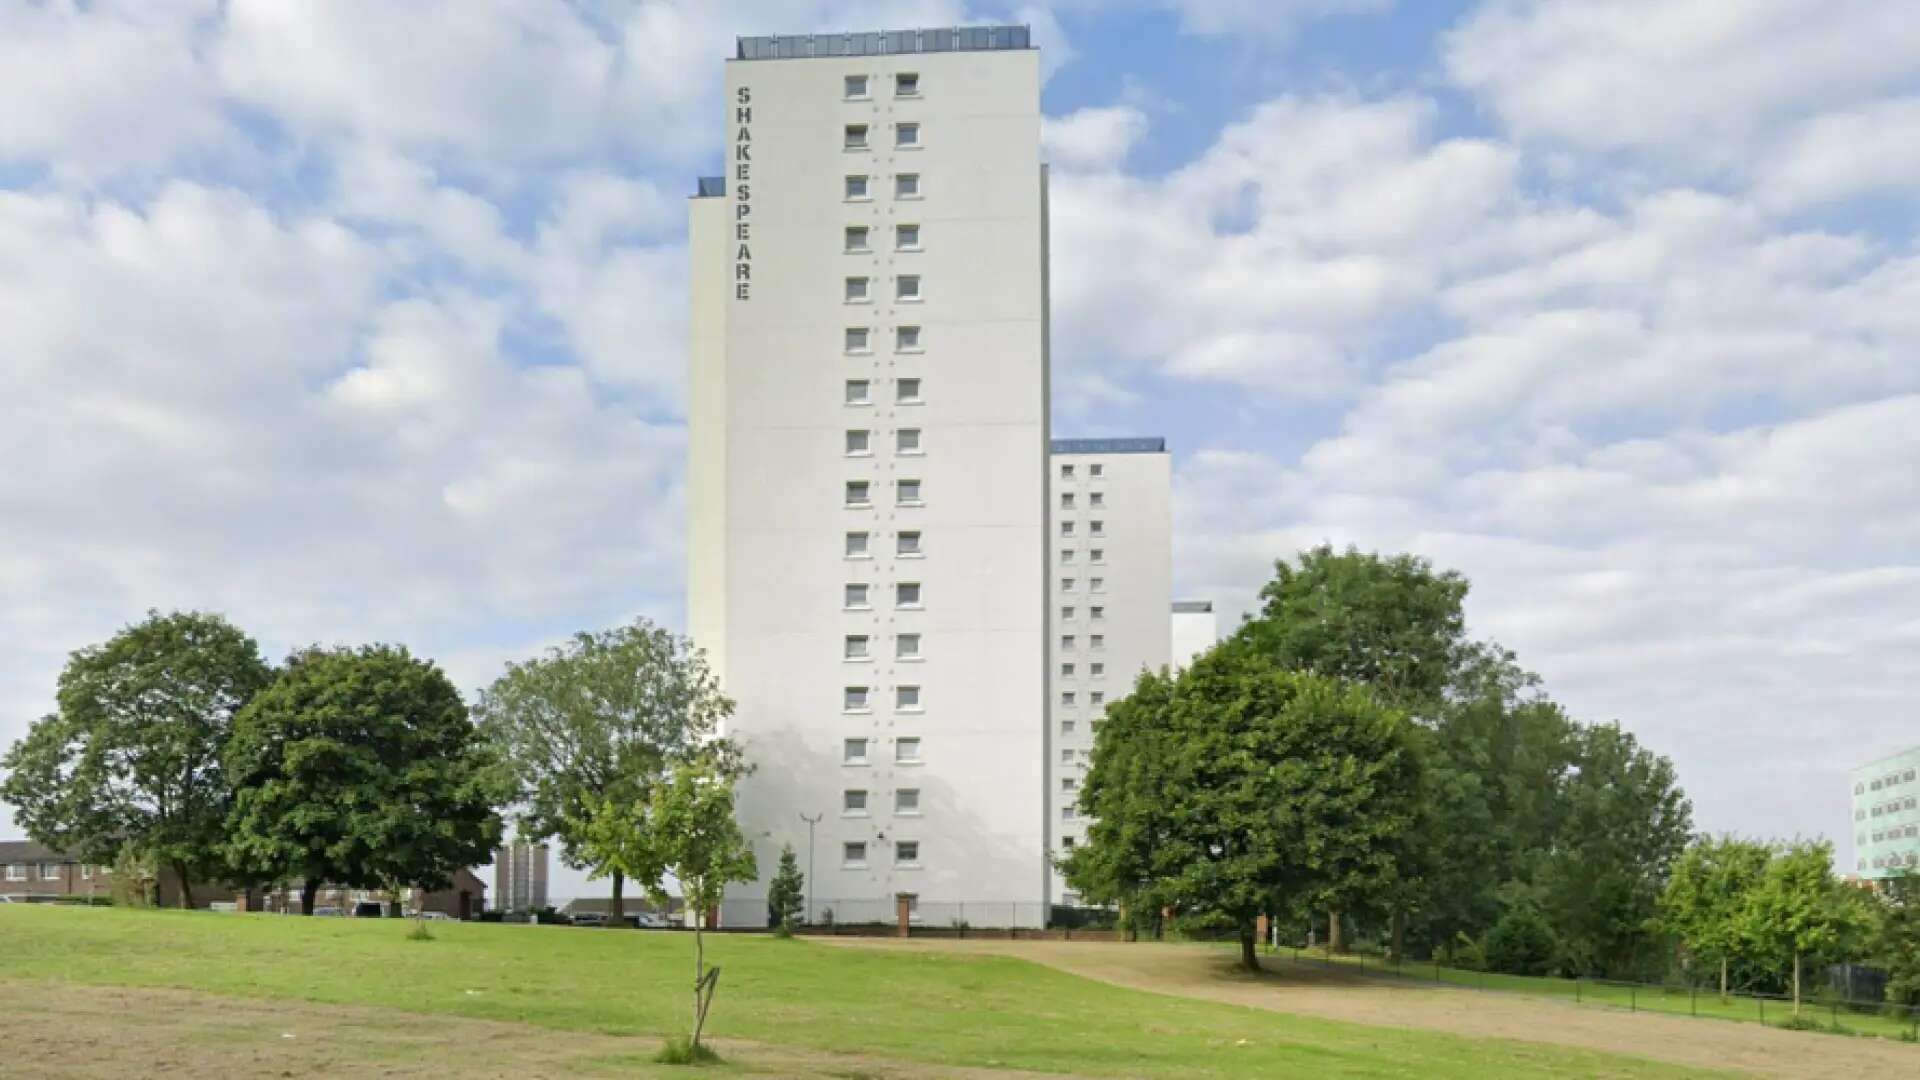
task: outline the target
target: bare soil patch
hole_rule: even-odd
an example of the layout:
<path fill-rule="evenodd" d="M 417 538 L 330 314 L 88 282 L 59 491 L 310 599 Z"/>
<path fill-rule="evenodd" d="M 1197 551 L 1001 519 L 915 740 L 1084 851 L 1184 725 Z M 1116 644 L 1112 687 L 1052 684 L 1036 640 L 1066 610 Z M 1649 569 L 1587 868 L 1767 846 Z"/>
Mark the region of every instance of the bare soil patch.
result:
<path fill-rule="evenodd" d="M 688 1077 L 691 1070 L 652 1064 L 660 1039 L 601 1035 L 470 1019 L 288 1001 L 239 999 L 177 990 L 88 986 L 45 981 L 0 980 L 0 1016 L 6 1017 L 7 1047 L 0 1059 L 0 1077 L 42 1078 L 375 1076 L 424 1080 L 452 1075 L 479 1078 L 574 1077 Z M 1042 1074 L 929 1066 L 854 1055 L 825 1054 L 738 1040 L 716 1040 L 726 1066 L 699 1070 L 701 1076 L 765 1076 L 828 1080 L 1029 1080 Z"/>
<path fill-rule="evenodd" d="M 973 939 L 897 939 L 819 938 L 835 946 L 918 949 L 1011 956 L 1129 988 L 1376 1026 L 1422 1029 L 1475 1037 L 1500 1038 L 1635 1055 L 1692 1067 L 1741 1070 L 1774 1075 L 1920 1075 L 1920 1047 L 1881 1039 L 1803 1032 L 1721 1020 L 1638 1013 L 1511 994 L 1402 984 L 1349 972 L 1270 962 L 1268 972 L 1257 976 L 1239 971 L 1233 951 L 1212 947 L 1169 944 Z"/>

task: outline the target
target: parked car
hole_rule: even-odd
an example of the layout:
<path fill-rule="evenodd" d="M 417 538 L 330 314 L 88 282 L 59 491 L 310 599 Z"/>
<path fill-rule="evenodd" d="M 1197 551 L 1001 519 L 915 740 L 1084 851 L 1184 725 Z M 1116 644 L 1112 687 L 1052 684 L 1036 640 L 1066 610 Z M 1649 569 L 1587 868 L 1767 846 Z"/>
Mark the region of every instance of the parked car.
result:
<path fill-rule="evenodd" d="M 453 921 L 451 916 L 443 912 L 437 911 L 413 912 L 411 916 L 422 920 L 433 921 Z"/>
<path fill-rule="evenodd" d="M 576 926 L 595 927 L 604 927 L 608 922 L 606 913 L 592 912 L 584 912 L 571 915 L 572 924 Z"/>
<path fill-rule="evenodd" d="M 382 903 L 377 901 L 363 900 L 355 903 L 352 910 L 352 916 L 358 918 L 380 918 L 386 916 L 386 906 Z"/>
<path fill-rule="evenodd" d="M 10 895 L 0 894 L 0 904 L 10 904 L 15 902 L 14 898 Z"/>
<path fill-rule="evenodd" d="M 343 909 L 337 906 L 316 906 L 313 912 L 314 917 L 342 917 L 346 914 Z"/>
<path fill-rule="evenodd" d="M 664 929 L 670 925 L 667 919 L 663 914 L 652 912 L 644 912 L 633 917 L 632 921 L 637 928 L 650 929 Z"/>

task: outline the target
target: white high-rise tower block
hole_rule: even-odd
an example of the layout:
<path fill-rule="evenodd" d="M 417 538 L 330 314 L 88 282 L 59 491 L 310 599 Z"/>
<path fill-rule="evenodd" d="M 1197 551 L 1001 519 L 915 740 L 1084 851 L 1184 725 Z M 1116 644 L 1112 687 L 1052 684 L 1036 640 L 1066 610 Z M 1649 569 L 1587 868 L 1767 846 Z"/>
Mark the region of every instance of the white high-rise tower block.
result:
<path fill-rule="evenodd" d="M 728 729 L 758 768 L 740 787 L 740 823 L 754 842 L 762 879 L 732 892 L 721 917 L 729 925 L 764 924 L 766 884 L 786 843 L 812 868 L 807 890 L 814 918 L 892 921 L 903 897 L 922 923 L 1042 924 L 1048 897 L 1048 331 L 1046 177 L 1040 160 L 1039 59 L 1023 26 L 741 39 L 726 72 L 726 176 L 702 179 L 690 209 L 691 309 L 689 510 L 690 628 L 738 705 Z"/>

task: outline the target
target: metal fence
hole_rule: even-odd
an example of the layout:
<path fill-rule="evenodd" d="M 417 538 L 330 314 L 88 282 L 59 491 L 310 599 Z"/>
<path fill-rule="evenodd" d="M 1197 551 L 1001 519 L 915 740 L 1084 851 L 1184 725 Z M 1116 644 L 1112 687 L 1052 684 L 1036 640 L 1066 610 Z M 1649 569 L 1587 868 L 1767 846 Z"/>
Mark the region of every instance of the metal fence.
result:
<path fill-rule="evenodd" d="M 1262 954 L 1296 966 L 1341 971 L 1374 977 L 1430 983 L 1480 991 L 1524 994 L 1561 1000 L 1578 1005 L 1622 1009 L 1627 1011 L 1711 1018 L 1920 1041 L 1920 1007 L 1850 998 L 1823 989 L 1803 995 L 1797 1015 L 1789 996 L 1733 990 L 1723 997 L 1716 986 L 1687 981 L 1672 983 L 1646 983 L 1601 979 L 1522 976 L 1447 966 L 1437 961 L 1398 960 L 1363 953 L 1331 954 L 1323 948 L 1265 946 Z"/>

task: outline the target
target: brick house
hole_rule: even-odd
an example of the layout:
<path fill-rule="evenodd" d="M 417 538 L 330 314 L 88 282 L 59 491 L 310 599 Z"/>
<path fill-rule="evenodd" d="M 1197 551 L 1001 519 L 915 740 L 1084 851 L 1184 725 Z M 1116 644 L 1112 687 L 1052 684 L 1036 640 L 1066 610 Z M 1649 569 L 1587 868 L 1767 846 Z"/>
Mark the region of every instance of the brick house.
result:
<path fill-rule="evenodd" d="M 468 868 L 454 873 L 448 888 L 425 893 L 417 889 L 408 890 L 407 906 L 464 920 L 477 918 L 484 908 L 486 884 Z M 359 889 L 324 884 L 316 893 L 315 908 L 333 907 L 350 914 L 355 904 L 368 901 L 386 903 L 391 902 L 391 894 L 385 889 Z M 260 910 L 291 914 L 299 912 L 304 884 L 297 880 L 265 893 Z"/>
<path fill-rule="evenodd" d="M 0 841 L 0 894 L 20 899 L 49 900 L 62 897 L 111 895 L 109 867 L 81 863 L 47 847 L 30 841 Z"/>

